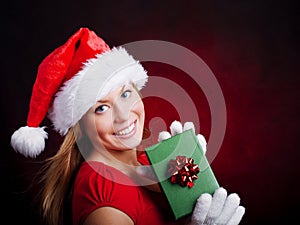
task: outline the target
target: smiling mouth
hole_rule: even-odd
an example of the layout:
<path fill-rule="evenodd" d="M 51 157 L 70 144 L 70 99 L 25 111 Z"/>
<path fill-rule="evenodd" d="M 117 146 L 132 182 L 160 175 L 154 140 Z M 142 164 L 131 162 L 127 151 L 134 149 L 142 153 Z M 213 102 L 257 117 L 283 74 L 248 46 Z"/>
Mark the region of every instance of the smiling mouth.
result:
<path fill-rule="evenodd" d="M 124 129 L 114 133 L 114 135 L 121 137 L 125 137 L 130 135 L 135 132 L 136 124 L 137 120 L 136 119 L 133 123 Z"/>

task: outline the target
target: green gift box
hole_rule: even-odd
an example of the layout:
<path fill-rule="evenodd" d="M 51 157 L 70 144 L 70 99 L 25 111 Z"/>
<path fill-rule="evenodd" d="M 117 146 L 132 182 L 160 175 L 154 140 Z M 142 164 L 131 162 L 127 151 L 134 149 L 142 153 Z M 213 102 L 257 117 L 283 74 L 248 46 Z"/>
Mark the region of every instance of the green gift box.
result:
<path fill-rule="evenodd" d="M 145 149 L 146 154 L 159 181 L 162 190 L 167 199 L 176 220 L 193 212 L 193 210 L 197 200 L 202 193 L 206 193 L 213 194 L 214 192 L 219 186 L 217 181 L 206 157 L 205 156 L 196 136 L 193 130 L 190 129 L 160 142 Z M 194 165 L 200 169 L 197 175 L 199 177 L 193 180 L 193 184 L 185 186 L 178 183 L 172 183 L 171 181 L 172 173 L 169 168 L 172 167 L 174 172 L 174 162 L 177 156 L 184 156 L 188 159 L 192 159 Z M 180 165 L 177 171 L 185 166 Z M 190 165 L 189 163 L 184 165 Z"/>

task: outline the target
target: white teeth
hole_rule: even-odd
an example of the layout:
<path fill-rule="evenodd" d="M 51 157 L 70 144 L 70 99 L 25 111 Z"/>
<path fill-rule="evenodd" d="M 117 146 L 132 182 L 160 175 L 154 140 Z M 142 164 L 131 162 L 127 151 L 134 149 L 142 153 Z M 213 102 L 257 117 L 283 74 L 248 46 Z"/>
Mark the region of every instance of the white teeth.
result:
<path fill-rule="evenodd" d="M 117 134 L 115 135 L 119 135 L 120 136 L 130 134 L 128 133 L 132 132 L 133 128 L 134 130 L 135 125 L 133 122 L 129 127 L 125 129 L 115 133 Z"/>

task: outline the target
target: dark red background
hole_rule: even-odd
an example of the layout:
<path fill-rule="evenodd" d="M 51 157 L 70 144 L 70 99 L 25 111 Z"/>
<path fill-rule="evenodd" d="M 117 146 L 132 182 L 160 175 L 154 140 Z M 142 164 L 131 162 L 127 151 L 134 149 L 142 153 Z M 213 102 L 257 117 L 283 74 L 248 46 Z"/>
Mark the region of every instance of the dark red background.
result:
<path fill-rule="evenodd" d="M 278 221 L 290 224 L 292 217 L 296 218 L 299 195 L 299 152 L 297 142 L 299 138 L 299 66 L 299 9 L 294 1 L 244 1 L 223 0 L 201 1 L 152 1 L 148 3 L 141 1 L 55 1 L 11 1 L 2 2 L 1 25 L 1 67 L 2 71 L 1 100 L 2 109 L 1 114 L 2 136 L 0 156 L 1 189 L 2 209 L 0 218 L 10 220 L 9 224 L 39 224 L 36 209 L 31 207 L 34 193 L 26 191 L 38 169 L 43 164 L 42 160 L 53 154 L 61 140 L 59 136 L 49 129 L 50 138 L 47 144 L 48 150 L 36 159 L 27 159 L 14 152 L 10 146 L 10 137 L 14 130 L 21 126 L 25 125 L 31 91 L 38 65 L 47 54 L 63 42 L 81 26 L 90 27 L 110 45 L 115 46 L 138 40 L 151 39 L 163 40 L 176 43 L 190 49 L 202 58 L 214 73 L 223 91 L 227 109 L 227 129 L 223 144 L 212 165 L 220 184 L 232 192 L 237 192 L 241 197 L 242 203 L 246 208 L 246 214 L 241 224 L 274 224 Z M 190 93 L 194 99 L 201 99 L 203 104 L 199 109 L 199 117 L 201 121 L 201 132 L 208 138 L 210 130 L 209 109 L 202 92 L 188 79 L 181 79 L 181 71 L 161 65 L 144 63 L 150 75 L 158 75 L 173 79 Z M 177 115 L 165 113 L 162 101 L 162 107 L 146 105 L 154 115 L 156 110 L 161 111 L 168 124 Z M 46 119 L 44 125 L 50 125 Z"/>

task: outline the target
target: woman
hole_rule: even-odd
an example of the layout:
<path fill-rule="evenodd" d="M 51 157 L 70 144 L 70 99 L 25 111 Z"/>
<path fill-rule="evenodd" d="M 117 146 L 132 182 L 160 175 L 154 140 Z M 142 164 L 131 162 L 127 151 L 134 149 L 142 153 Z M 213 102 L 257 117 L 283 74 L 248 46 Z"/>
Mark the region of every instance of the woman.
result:
<path fill-rule="evenodd" d="M 19 128 L 12 136 L 11 143 L 14 149 L 26 156 L 35 157 L 43 151 L 47 134 L 39 125 L 47 113 L 54 126 L 55 130 L 65 137 L 60 149 L 46 164 L 43 177 L 44 187 L 42 194 L 42 208 L 43 216 L 47 224 L 59 224 L 70 223 L 67 218 L 68 210 L 72 207 L 72 223 L 90 225 L 115 224 L 194 224 L 215 224 L 238 224 L 244 213 L 244 208 L 239 205 L 239 197 L 235 194 L 227 195 L 226 189 L 218 188 L 213 197 L 207 193 L 200 196 L 191 217 L 176 221 L 172 221 L 165 201 L 156 183 L 137 173 L 135 169 L 148 162 L 137 151 L 143 137 L 145 112 L 139 91 L 144 87 L 148 78 L 147 74 L 140 63 L 132 58 L 123 47 L 110 49 L 107 44 L 92 31 L 86 28 L 81 28 L 62 45 L 47 56 L 40 65 L 30 101 L 30 108 L 27 120 L 27 126 Z"/>

